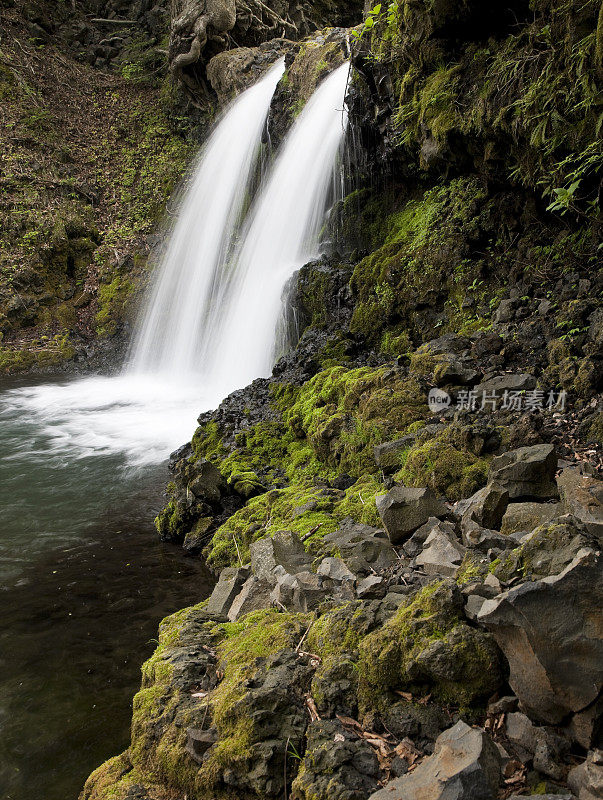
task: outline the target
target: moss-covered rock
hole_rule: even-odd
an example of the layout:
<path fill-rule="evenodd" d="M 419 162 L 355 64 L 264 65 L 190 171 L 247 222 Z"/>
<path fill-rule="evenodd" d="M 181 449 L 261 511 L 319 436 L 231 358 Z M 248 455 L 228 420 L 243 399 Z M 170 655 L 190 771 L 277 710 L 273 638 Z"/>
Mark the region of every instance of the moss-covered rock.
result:
<path fill-rule="evenodd" d="M 454 426 L 449 426 L 440 434 L 432 438 L 419 432 L 418 439 L 401 457 L 403 465 L 393 479 L 408 486 L 421 487 L 429 486 L 436 494 L 443 495 L 452 502 L 471 495 L 487 483 L 488 461 L 477 456 L 462 446 L 460 433 Z"/>
<path fill-rule="evenodd" d="M 492 694 L 501 683 L 503 677 L 500 654 L 496 645 L 489 635 L 467 626 L 463 619 L 461 598 L 452 581 L 433 582 L 402 607 L 382 628 L 368 635 L 362 642 L 359 665 L 361 698 L 367 706 L 388 702 L 388 692 L 394 690 L 432 693 L 435 698 L 465 708 Z"/>

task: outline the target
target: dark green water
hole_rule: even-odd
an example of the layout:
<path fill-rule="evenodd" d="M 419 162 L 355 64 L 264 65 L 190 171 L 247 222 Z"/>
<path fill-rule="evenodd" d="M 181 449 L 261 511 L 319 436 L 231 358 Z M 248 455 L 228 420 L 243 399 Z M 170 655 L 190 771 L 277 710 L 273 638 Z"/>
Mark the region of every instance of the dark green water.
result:
<path fill-rule="evenodd" d="M 167 474 L 165 463 L 128 467 L 128 454 L 105 448 L 82 450 L 73 432 L 60 425 L 49 434 L 49 419 L 56 418 L 56 412 L 38 413 L 0 385 L 0 797 L 5 800 L 75 800 L 89 772 L 107 758 L 122 751 L 128 744 L 132 696 L 139 686 L 141 662 L 152 653 L 158 623 L 165 615 L 208 596 L 212 580 L 200 563 L 184 557 L 179 549 L 159 544 L 151 522 L 161 504 Z M 84 414 L 76 425 L 84 426 L 91 415 Z M 71 422 L 78 416 L 69 408 Z M 35 396 L 45 396 L 44 386 Z"/>

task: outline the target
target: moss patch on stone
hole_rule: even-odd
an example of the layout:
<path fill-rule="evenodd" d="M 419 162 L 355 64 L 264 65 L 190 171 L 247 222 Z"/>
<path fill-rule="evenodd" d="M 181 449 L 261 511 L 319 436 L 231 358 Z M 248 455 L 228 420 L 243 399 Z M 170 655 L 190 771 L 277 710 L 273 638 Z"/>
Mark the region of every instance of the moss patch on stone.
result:
<path fill-rule="evenodd" d="M 470 627 L 463 621 L 462 604 L 449 581 L 436 581 L 421 591 L 398 610 L 383 627 L 364 638 L 360 650 L 360 693 L 366 707 L 386 701 L 388 691 L 396 689 L 410 691 L 414 693 L 431 692 L 436 699 L 464 707 L 492 693 L 499 684 L 502 677 L 497 647 L 489 635 Z"/>

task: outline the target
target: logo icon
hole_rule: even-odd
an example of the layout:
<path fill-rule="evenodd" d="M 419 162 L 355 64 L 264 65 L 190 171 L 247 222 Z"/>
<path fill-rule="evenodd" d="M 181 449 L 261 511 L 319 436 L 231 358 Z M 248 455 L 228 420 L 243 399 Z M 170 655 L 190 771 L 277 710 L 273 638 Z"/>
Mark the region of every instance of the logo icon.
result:
<path fill-rule="evenodd" d="M 442 411 L 449 407 L 451 403 L 451 396 L 446 392 L 436 388 L 432 388 L 429 393 L 428 398 L 428 407 L 432 413 L 437 413 Z"/>

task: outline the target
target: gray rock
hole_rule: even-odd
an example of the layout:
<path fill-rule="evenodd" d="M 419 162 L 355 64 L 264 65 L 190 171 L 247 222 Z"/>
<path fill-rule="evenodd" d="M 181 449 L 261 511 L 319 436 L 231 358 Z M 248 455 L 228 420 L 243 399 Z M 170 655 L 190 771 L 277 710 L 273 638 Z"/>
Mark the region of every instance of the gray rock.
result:
<path fill-rule="evenodd" d="M 487 599 L 478 595 L 472 594 L 467 597 L 465 605 L 465 614 L 469 620 L 475 621 L 483 605 Z"/>
<path fill-rule="evenodd" d="M 300 797 L 327 798 L 357 800 L 367 797 L 378 786 L 379 764 L 374 750 L 367 742 L 351 733 L 338 722 L 326 720 L 312 722 L 307 731 L 307 748 L 298 775 L 293 784 L 293 796 Z"/>
<path fill-rule="evenodd" d="M 369 575 L 357 584 L 356 591 L 357 596 L 361 599 L 373 599 L 381 597 L 384 592 L 384 579 L 382 576 L 374 575 Z"/>
<path fill-rule="evenodd" d="M 258 578 L 269 582 L 274 585 L 276 581 L 274 571 L 277 566 L 282 566 L 287 573 L 292 574 L 310 569 L 311 559 L 306 552 L 302 542 L 296 534 L 288 531 L 277 532 L 273 537 L 266 537 L 250 544 L 251 566 L 254 575 Z"/>
<path fill-rule="evenodd" d="M 518 703 L 518 699 L 513 695 L 508 695 L 488 704 L 487 711 L 488 715 L 497 715 L 514 711 L 517 707 Z"/>
<path fill-rule="evenodd" d="M 328 589 L 333 585 L 331 581 L 320 575 L 309 572 L 302 572 L 295 575 L 296 583 L 293 594 L 293 610 L 305 613 L 314 610 L 320 606 L 326 598 Z"/>
<path fill-rule="evenodd" d="M 481 375 L 474 367 L 449 354 L 445 354 L 443 359 L 438 365 L 436 369 L 436 384 L 439 386 L 444 386 L 448 384 L 467 386 L 474 385 Z"/>
<path fill-rule="evenodd" d="M 451 538 L 456 538 L 456 529 L 454 524 L 450 522 L 440 520 L 435 517 L 430 517 L 427 522 L 418 529 L 412 535 L 403 545 L 403 549 L 406 555 L 410 558 L 414 558 L 422 551 L 426 541 L 430 534 L 435 531 Z"/>
<path fill-rule="evenodd" d="M 500 455 L 493 459 L 489 474 L 489 482 L 495 482 L 508 491 L 510 499 L 531 498 L 548 499 L 558 497 L 557 487 L 554 480 L 557 463 L 557 458 L 553 445 L 548 444 L 525 447 Z"/>
<path fill-rule="evenodd" d="M 423 353 L 429 353 L 433 355 L 442 355 L 448 353 L 459 354 L 469 349 L 471 342 L 467 337 L 452 333 L 448 333 L 438 338 L 425 343 L 418 348 L 418 352 Z"/>
<path fill-rule="evenodd" d="M 400 700 L 384 708 L 383 715 L 383 721 L 388 731 L 399 740 L 409 739 L 417 746 L 433 745 L 434 740 L 450 726 L 450 720 L 447 714 L 437 704 L 431 703 L 424 704 L 406 700 Z"/>
<path fill-rule="evenodd" d="M 381 470 L 387 474 L 395 471 L 400 467 L 402 454 L 416 441 L 416 434 L 408 434 L 400 439 L 380 444 L 374 447 L 374 456 L 376 464 Z"/>
<path fill-rule="evenodd" d="M 601 800 L 603 797 L 603 750 L 597 749 L 588 752 L 585 762 L 571 770 L 567 780 L 569 787 L 579 800 Z"/>
<path fill-rule="evenodd" d="M 558 724 L 570 714 L 582 711 L 597 698 L 603 684 L 603 642 L 600 610 L 603 603 L 602 559 L 599 553 L 584 548 L 561 574 L 522 584 L 485 603 L 477 619 L 492 633 L 506 657 L 510 668 L 509 684 L 530 716 L 551 724 Z"/>
<path fill-rule="evenodd" d="M 428 575 L 443 575 L 449 577 L 456 577 L 466 551 L 463 546 L 439 531 L 433 530 L 427 538 L 423 551 L 416 557 L 415 562 L 418 567 L 422 567 Z"/>
<path fill-rule="evenodd" d="M 436 741 L 433 755 L 421 763 L 415 771 L 389 782 L 384 788 L 370 796 L 370 800 L 495 800 L 500 780 L 500 757 L 497 747 L 486 734 L 459 721 L 456 725 L 441 734 Z"/>
<path fill-rule="evenodd" d="M 183 549 L 189 553 L 198 553 L 206 546 L 208 539 L 208 532 L 214 523 L 212 517 L 201 517 L 195 522 L 190 531 L 186 532 L 182 545 Z"/>
<path fill-rule="evenodd" d="M 288 610 L 293 610 L 293 605 L 294 593 L 295 589 L 298 585 L 295 576 L 286 573 L 282 567 L 280 568 L 276 567 L 275 574 L 277 577 L 277 584 L 272 590 L 270 596 L 271 603 L 276 606 Z"/>
<path fill-rule="evenodd" d="M 490 483 L 470 497 L 457 502 L 454 508 L 455 514 L 461 518 L 462 522 L 466 525 L 469 520 L 475 522 L 481 527 L 489 529 L 499 529 L 509 501 L 509 494 L 506 489 L 495 483 Z"/>
<path fill-rule="evenodd" d="M 325 551 L 331 551 L 336 550 L 350 571 L 357 575 L 367 575 L 374 571 L 380 572 L 397 562 L 398 557 L 385 531 L 359 523 L 355 523 L 351 520 L 344 520 L 341 527 L 336 531 L 325 536 L 323 540 Z"/>
<path fill-rule="evenodd" d="M 583 523 L 589 532 L 603 538 L 603 482 L 590 476 L 582 475 L 575 469 L 564 469 L 556 480 L 564 509 Z"/>
<path fill-rule="evenodd" d="M 603 695 L 596 702 L 583 711 L 574 714 L 564 732 L 567 738 L 578 743 L 582 747 L 587 750 L 595 744 L 595 739 L 600 733 L 600 724 L 603 717 Z"/>
<path fill-rule="evenodd" d="M 505 392 L 517 392 L 528 391 L 536 388 L 537 380 L 532 374 L 522 373 L 516 374 L 510 373 L 494 376 L 484 381 L 476 387 L 480 401 L 482 397 L 482 393 L 486 393 L 491 398 L 494 393 L 498 399 L 501 400 Z"/>
<path fill-rule="evenodd" d="M 405 540 L 431 517 L 444 517 L 447 513 L 447 508 L 444 503 L 437 498 L 429 488 L 413 488 L 397 485 L 385 495 L 377 498 L 377 508 L 385 528 L 392 542 L 397 543 Z"/>
<path fill-rule="evenodd" d="M 216 502 L 220 499 L 223 480 L 221 475 L 217 468 L 210 462 L 206 460 L 195 463 L 195 467 L 196 475 L 188 487 L 194 496 L 198 499 L 204 500 L 208 502 Z"/>
<path fill-rule="evenodd" d="M 537 745 L 536 732 L 536 728 L 527 716 L 520 712 L 507 713 L 505 724 L 507 738 L 517 749 L 522 761 L 528 761 L 534 753 Z"/>
<path fill-rule="evenodd" d="M 185 752 L 198 764 L 202 764 L 204 760 L 204 754 L 218 741 L 218 734 L 216 728 L 211 728 L 207 730 L 203 730 L 195 728 L 188 728 L 186 732 L 187 734 L 187 743 L 185 747 Z"/>
<path fill-rule="evenodd" d="M 480 550 L 484 552 L 494 549 L 502 551 L 514 548 L 516 546 L 516 542 L 500 533 L 499 532 L 478 527 L 474 522 L 475 527 L 467 528 L 463 535 L 463 543 L 468 547 Z"/>
<path fill-rule="evenodd" d="M 232 622 L 253 611 L 260 610 L 270 606 L 270 599 L 271 585 L 267 582 L 251 576 L 243 585 L 241 590 L 234 600 L 228 613 L 228 619 Z"/>
<path fill-rule="evenodd" d="M 241 590 L 243 585 L 250 575 L 250 570 L 247 568 L 226 568 L 221 571 L 218 582 L 215 586 L 206 606 L 206 610 L 210 613 L 220 616 L 227 616 L 229 610 L 234 600 Z"/>
<path fill-rule="evenodd" d="M 494 322 L 503 324 L 509 322 L 513 319 L 515 312 L 514 310 L 515 306 L 515 302 L 510 299 L 503 299 L 500 303 L 494 315 Z"/>
<path fill-rule="evenodd" d="M 547 794 L 529 795 L 513 795 L 508 798 L 508 800 L 576 800 L 573 795 L 568 793 L 554 794 L 545 793 Z"/>
<path fill-rule="evenodd" d="M 509 504 L 502 520 L 501 533 L 508 535 L 522 531 L 531 531 L 540 525 L 550 521 L 562 513 L 562 506 L 558 503 L 547 503 L 524 502 Z"/>
<path fill-rule="evenodd" d="M 356 577 L 347 567 L 345 563 L 341 558 L 333 557 L 326 557 L 320 564 L 317 569 L 317 574 L 327 577 L 334 581 L 338 582 L 349 581 L 354 582 Z"/>

